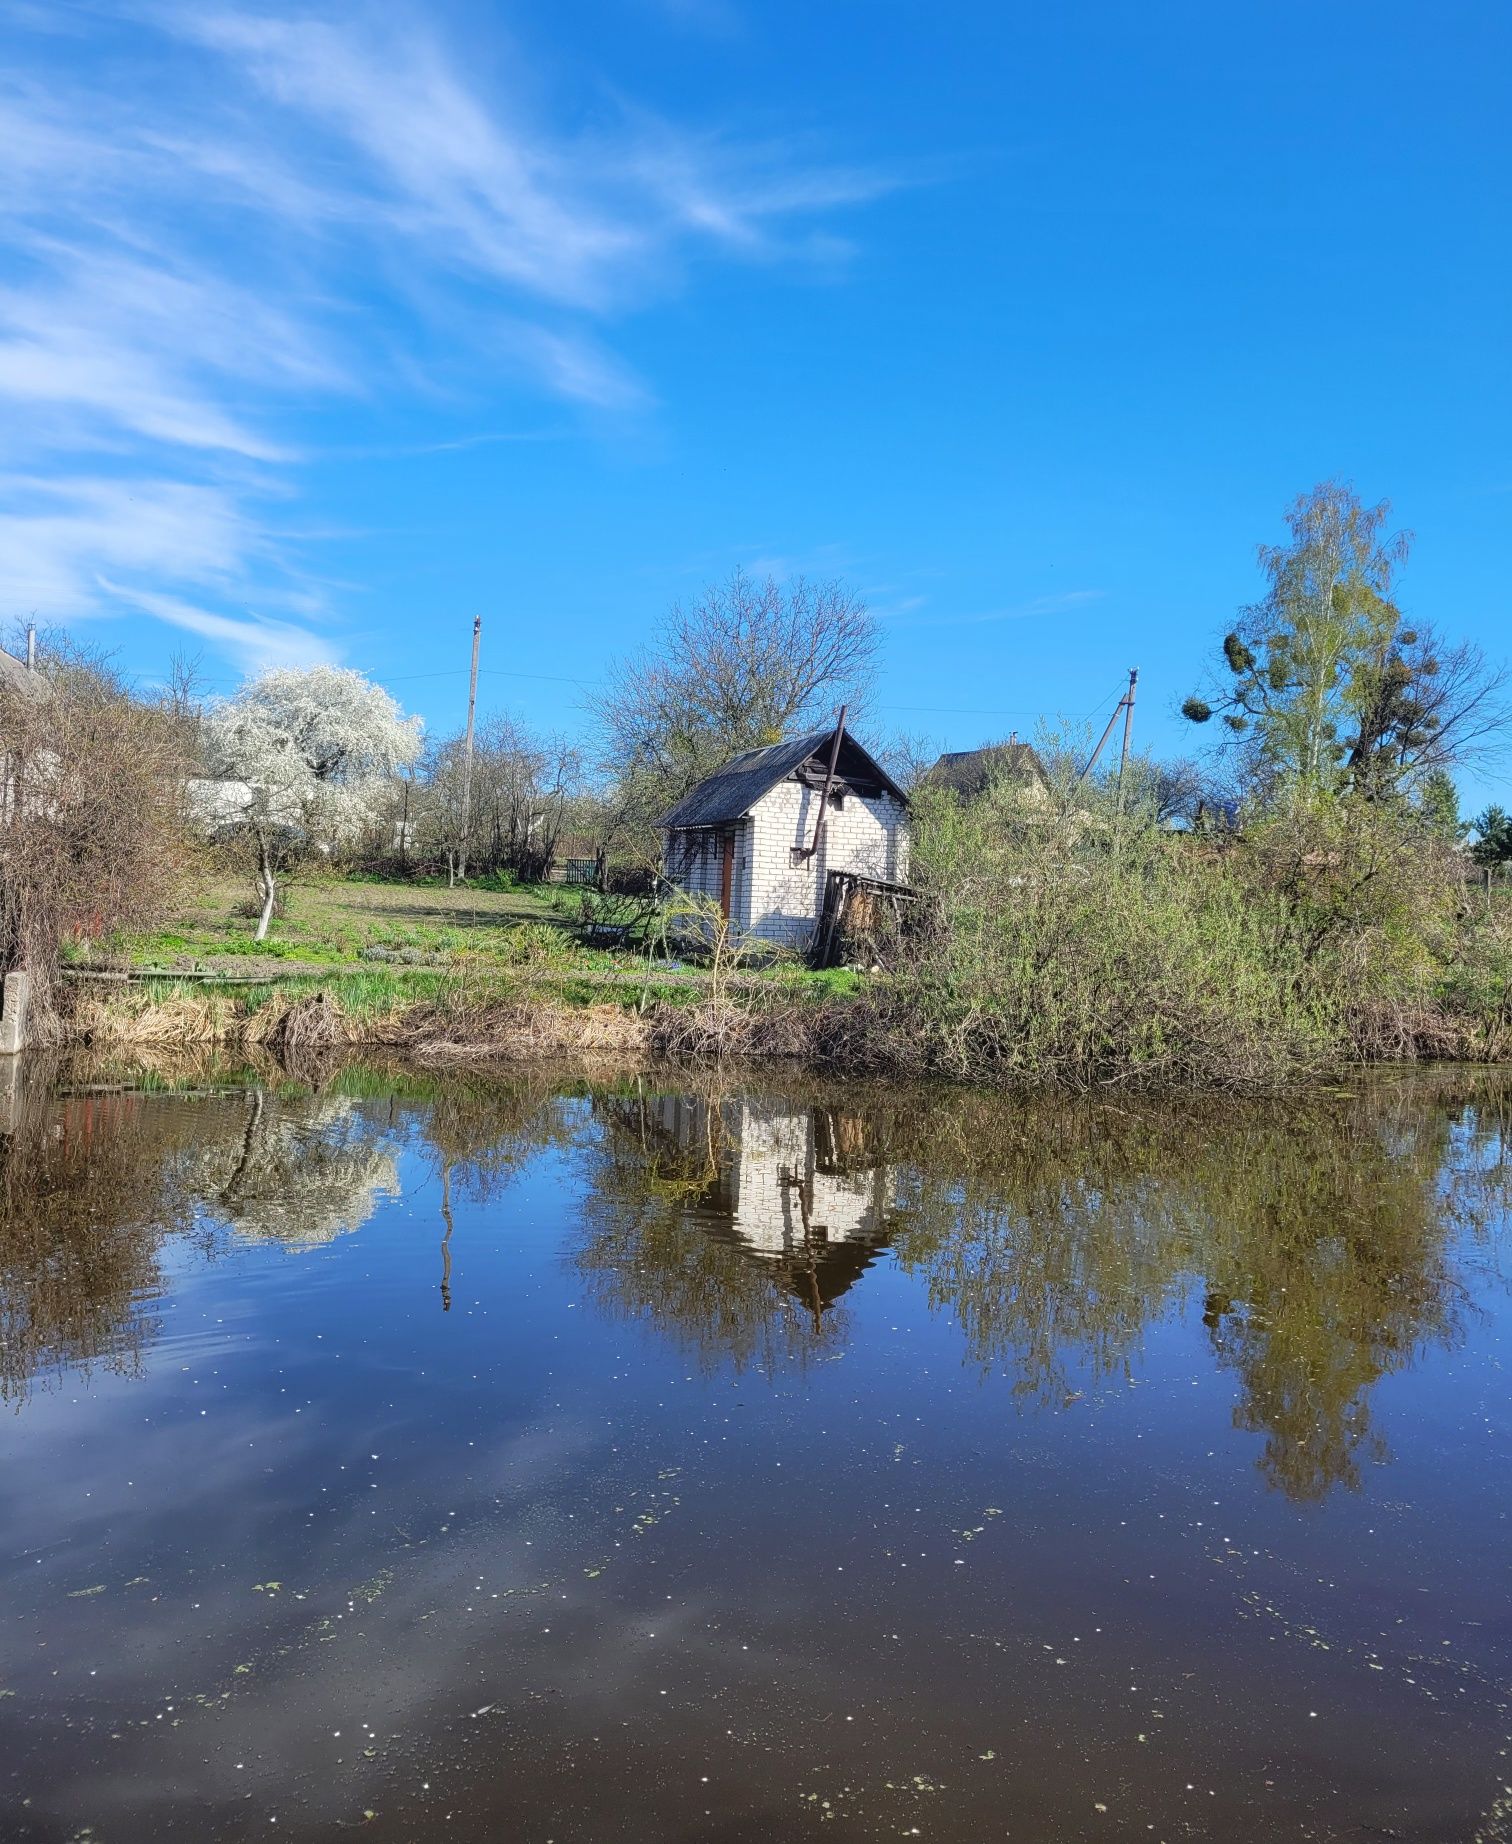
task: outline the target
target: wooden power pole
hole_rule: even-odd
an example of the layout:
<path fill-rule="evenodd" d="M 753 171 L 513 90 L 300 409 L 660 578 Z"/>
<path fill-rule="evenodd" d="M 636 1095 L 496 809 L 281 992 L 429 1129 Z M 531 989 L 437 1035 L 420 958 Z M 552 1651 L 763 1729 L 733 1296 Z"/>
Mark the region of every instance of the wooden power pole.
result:
<path fill-rule="evenodd" d="M 457 856 L 456 877 L 465 880 L 470 823 L 471 787 L 474 747 L 475 715 L 481 629 L 481 616 L 474 619 L 472 643 L 469 694 L 464 749 L 461 834 Z"/>

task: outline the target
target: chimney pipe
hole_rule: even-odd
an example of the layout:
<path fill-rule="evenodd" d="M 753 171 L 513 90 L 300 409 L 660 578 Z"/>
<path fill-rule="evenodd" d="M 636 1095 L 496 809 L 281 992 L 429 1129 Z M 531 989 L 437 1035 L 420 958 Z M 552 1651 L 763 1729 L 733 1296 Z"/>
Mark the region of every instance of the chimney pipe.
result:
<path fill-rule="evenodd" d="M 28 670 L 35 670 L 36 660 L 36 627 L 34 623 L 29 623 L 27 627 L 26 640 L 26 663 Z"/>

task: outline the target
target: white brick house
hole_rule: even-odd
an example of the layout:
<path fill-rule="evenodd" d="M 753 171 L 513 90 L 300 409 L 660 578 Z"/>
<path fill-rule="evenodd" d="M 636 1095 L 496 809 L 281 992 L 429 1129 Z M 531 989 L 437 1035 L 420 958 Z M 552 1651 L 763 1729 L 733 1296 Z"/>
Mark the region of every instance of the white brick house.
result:
<path fill-rule="evenodd" d="M 664 876 L 679 889 L 714 900 L 744 934 L 801 951 L 810 945 L 822 911 L 828 872 L 837 870 L 896 884 L 907 879 L 907 797 L 871 754 L 848 733 L 842 734 L 823 824 L 815 850 L 816 825 L 836 740 L 834 730 L 816 732 L 737 756 L 662 816 Z"/>

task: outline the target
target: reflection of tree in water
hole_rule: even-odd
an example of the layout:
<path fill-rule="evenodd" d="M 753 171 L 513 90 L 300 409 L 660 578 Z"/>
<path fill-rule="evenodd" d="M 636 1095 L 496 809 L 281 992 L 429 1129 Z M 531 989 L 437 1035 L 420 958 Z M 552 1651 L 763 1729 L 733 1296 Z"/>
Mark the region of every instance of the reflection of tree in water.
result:
<path fill-rule="evenodd" d="M 53 1094 L 58 1069 L 30 1056 L 0 1074 L 0 1399 L 21 1399 L 36 1376 L 98 1361 L 132 1371 L 156 1329 L 150 1305 L 163 1291 L 161 1256 L 167 1238 L 191 1238 L 209 1251 L 227 1231 L 297 1250 L 319 1245 L 361 1227 L 384 1197 L 398 1194 L 397 1148 L 412 1144 L 462 1197 L 487 1201 L 543 1146 L 569 1140 L 576 1104 L 559 1099 L 544 1076 L 517 1081 L 417 1079 L 412 1072 L 345 1070 L 318 1096 L 282 1080 L 248 1083 L 180 1071 L 161 1087 L 132 1090 L 70 1070 L 66 1093 Z"/>
<path fill-rule="evenodd" d="M 576 1139 L 582 1107 L 572 1096 L 558 1092 L 547 1075 L 537 1071 L 520 1073 L 504 1078 L 457 1071 L 423 1083 L 427 1106 L 413 1118 L 412 1141 L 439 1179 L 441 1231 L 439 1242 L 441 1307 L 448 1312 L 452 1304 L 453 1260 L 466 1249 L 454 1244 L 455 1226 L 454 1202 L 462 1199 L 475 1207 L 495 1204 L 514 1179 L 548 1147 L 565 1147 Z M 389 1094 L 390 1122 L 397 1126 L 397 1094 Z M 387 1071 L 387 1080 L 403 1086 L 403 1071 Z"/>
<path fill-rule="evenodd" d="M 1368 1394 L 1380 1377 L 1409 1367 L 1427 1346 L 1453 1344 L 1461 1333 L 1467 1291 L 1452 1235 L 1476 1245 L 1506 1206 L 1505 1174 L 1480 1158 L 1489 1144 L 1501 1144 L 1494 1114 L 1461 1107 L 1425 1108 L 1420 1098 L 1385 1095 L 1333 1107 L 1263 1133 L 1244 1127 L 1228 1136 L 1220 1172 L 1209 1169 L 1206 1180 L 1226 1193 L 1226 1207 L 1214 1208 L 1203 1316 L 1220 1361 L 1238 1374 L 1244 1387 L 1234 1424 L 1265 1437 L 1260 1467 L 1268 1480 L 1297 1500 L 1319 1500 L 1336 1484 L 1358 1487 L 1361 1462 L 1385 1458 L 1385 1443 L 1372 1427 Z"/>
<path fill-rule="evenodd" d="M 391 1149 L 351 1099 L 248 1088 L 187 1095 L 103 1089 L 51 1096 L 46 1065 L 28 1066 L 7 1103 L 0 1160 L 0 1393 L 19 1398 L 35 1375 L 94 1360 L 132 1371 L 156 1328 L 149 1306 L 162 1293 L 161 1252 L 168 1237 L 192 1237 L 209 1249 L 221 1228 L 303 1249 L 353 1230 L 370 1216 L 380 1196 L 398 1194 L 398 1175 Z"/>
<path fill-rule="evenodd" d="M 1058 1401 L 1084 1369 L 1103 1375 L 1124 1371 L 1147 1326 L 1198 1288 L 1216 1357 L 1242 1384 L 1235 1424 L 1264 1438 L 1261 1468 L 1268 1481 L 1298 1500 L 1357 1483 L 1360 1460 L 1376 1452 L 1368 1396 L 1379 1378 L 1459 1335 L 1466 1297 L 1462 1263 L 1506 1208 L 1501 1084 L 1416 1077 L 1406 1084 L 1273 1103 L 1032 1101 L 951 1091 L 809 1085 L 789 1101 L 780 1092 L 641 1095 L 606 1102 L 575 1262 L 600 1306 L 653 1322 L 691 1344 L 706 1361 L 782 1363 L 833 1347 L 847 1328 L 827 1307 L 890 1240 L 898 1263 L 924 1281 L 931 1303 L 960 1323 L 971 1362 L 1008 1370 L 1018 1392 L 1036 1401 Z M 869 1202 L 849 1234 L 826 1245 L 804 1233 L 812 1202 L 782 1214 L 781 1193 L 797 1173 L 774 1122 L 806 1135 L 812 1171 L 829 1166 Z"/>
<path fill-rule="evenodd" d="M 672 1095 L 643 1089 L 596 1103 L 603 1138 L 590 1152 L 590 1190 L 572 1260 L 598 1306 L 622 1316 L 646 1319 L 684 1340 L 705 1362 L 770 1367 L 830 1350 L 843 1339 L 846 1319 L 836 1303 L 873 1260 L 885 1237 L 888 1175 L 873 1154 L 873 1139 L 864 1116 L 843 1109 L 718 1091 Z"/>
<path fill-rule="evenodd" d="M 353 1099 L 340 1095 L 284 1096 L 259 1086 L 246 1092 L 240 1138 L 219 1136 L 202 1147 L 194 1185 L 206 1211 L 247 1236 L 279 1242 L 296 1249 L 313 1247 L 359 1228 L 373 1213 L 380 1197 L 400 1195 L 400 1183 L 393 1150 Z"/>
<path fill-rule="evenodd" d="M 0 1400 L 22 1401 L 34 1377 L 59 1373 L 70 1365 L 100 1362 L 127 1374 L 137 1371 L 143 1346 L 156 1329 L 149 1308 L 164 1289 L 158 1254 L 166 1236 L 194 1232 L 192 1188 L 185 1182 L 180 1158 L 193 1109 L 172 1110 L 136 1094 L 80 1095 L 59 1103 L 51 1098 L 49 1065 L 32 1055 L 7 1073 L 11 1090 L 0 1102 Z"/>
<path fill-rule="evenodd" d="M 396 1150 L 407 1145 L 433 1165 L 447 1206 L 434 1231 L 442 1243 L 453 1198 L 484 1207 L 545 1147 L 578 1147 L 588 1181 L 569 1256 L 595 1302 L 673 1334 L 707 1361 L 779 1367 L 833 1351 L 850 1333 L 844 1303 L 885 1244 L 961 1328 L 970 1362 L 1006 1369 L 1028 1399 L 1057 1401 L 1081 1370 L 1117 1375 L 1152 1321 L 1195 1293 L 1216 1358 L 1240 1383 L 1235 1423 L 1261 1439 L 1264 1477 L 1296 1499 L 1318 1499 L 1381 1451 L 1369 1417 L 1374 1384 L 1462 1331 L 1471 1264 L 1484 1258 L 1507 1203 L 1508 1084 L 1456 1073 L 1274 1103 L 1027 1101 L 937 1089 L 770 1083 L 740 1090 L 563 1089 L 546 1075 L 506 1079 L 347 1070 L 320 1096 L 265 1085 L 202 1088 L 193 1096 L 79 1090 L 55 1099 L 39 1063 L 0 1106 L 0 1395 L 19 1397 L 33 1376 L 95 1359 L 130 1369 L 150 1333 L 165 1238 L 234 1232 L 305 1248 L 356 1228 L 397 1185 Z M 467 1242 L 462 1222 L 435 1255 L 443 1290 Z"/>
<path fill-rule="evenodd" d="M 899 1260 L 925 1277 L 933 1300 L 957 1314 L 977 1362 L 1007 1364 L 1024 1390 L 1050 1398 L 1067 1388 L 1071 1362 L 1105 1372 L 1119 1366 L 1168 1301 L 1196 1281 L 1205 1282 L 1204 1316 L 1217 1356 L 1242 1382 L 1235 1424 L 1265 1437 L 1261 1468 L 1269 1481 L 1296 1499 L 1320 1499 L 1334 1484 L 1356 1485 L 1360 1460 L 1381 1451 L 1370 1422 L 1369 1391 L 1384 1374 L 1408 1366 L 1425 1347 L 1458 1337 L 1466 1292 L 1451 1234 L 1482 1240 L 1507 1206 L 1496 1084 L 1473 1106 L 1474 1079 L 1449 1085 L 1437 1105 L 1420 1078 L 1409 1086 L 1267 1104 L 1006 1104 L 962 1096 L 948 1112 L 921 1110 L 915 1164 L 893 1227 Z"/>

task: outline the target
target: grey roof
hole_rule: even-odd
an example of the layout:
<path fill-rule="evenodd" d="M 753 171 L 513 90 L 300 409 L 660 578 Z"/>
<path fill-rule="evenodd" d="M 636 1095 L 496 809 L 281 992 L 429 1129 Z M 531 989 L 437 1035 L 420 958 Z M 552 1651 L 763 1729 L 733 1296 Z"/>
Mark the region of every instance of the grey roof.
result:
<path fill-rule="evenodd" d="M 47 682 L 27 666 L 24 661 L 0 647 L 0 687 L 18 692 L 25 696 L 39 698 L 45 696 L 47 691 Z"/>
<path fill-rule="evenodd" d="M 1048 778 L 1037 754 L 1030 744 L 1011 742 L 983 746 L 977 749 L 942 754 L 922 779 L 930 785 L 947 787 L 967 797 L 982 792 L 995 776 L 1026 782 L 1036 780 L 1048 785 Z"/>
<path fill-rule="evenodd" d="M 663 830 L 725 825 L 742 818 L 763 795 L 811 758 L 826 753 L 835 733 L 827 728 L 739 754 L 692 789 L 656 822 Z M 904 792 L 848 731 L 842 741 L 842 761 L 856 762 L 858 756 L 865 773 L 906 804 Z"/>

